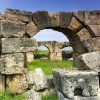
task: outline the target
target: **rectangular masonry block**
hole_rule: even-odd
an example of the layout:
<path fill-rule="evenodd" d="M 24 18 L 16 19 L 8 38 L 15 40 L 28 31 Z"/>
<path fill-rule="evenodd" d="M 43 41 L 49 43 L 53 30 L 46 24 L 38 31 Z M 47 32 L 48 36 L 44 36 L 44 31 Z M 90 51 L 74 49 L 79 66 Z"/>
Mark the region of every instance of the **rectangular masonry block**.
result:
<path fill-rule="evenodd" d="M 75 97 L 73 96 L 81 96 L 85 97 L 96 96 L 98 95 L 99 83 L 98 72 L 87 70 L 88 71 L 84 70 L 86 71 L 80 70 L 74 70 L 58 69 L 54 69 L 53 72 L 54 79 L 54 83 L 57 89 L 64 94 L 64 96 L 71 99 Z"/>
<path fill-rule="evenodd" d="M 100 96 L 92 96 L 88 97 L 78 96 L 73 96 L 75 97 L 71 99 L 66 97 L 59 91 L 57 91 L 58 100 L 100 100 Z"/>
<path fill-rule="evenodd" d="M 26 23 L 32 21 L 32 12 L 19 10 L 15 9 L 9 9 L 7 8 L 5 12 L 6 13 L 5 16 L 6 14 L 6 19 L 9 20 L 16 21 L 20 21 Z"/>
<path fill-rule="evenodd" d="M 26 92 L 26 91 L 28 87 L 27 80 L 26 81 L 26 77 L 23 73 L 23 75 L 7 75 L 6 77 L 6 81 L 7 89 L 6 87 L 7 91 L 9 91 L 11 93 L 21 93 Z"/>
<path fill-rule="evenodd" d="M 24 58 L 24 54 L 22 53 L 18 53 L 14 54 L 10 54 L 2 55 L 0 57 L 0 72 L 3 74 L 22 74 L 23 73 L 25 69 L 24 68 L 25 63 Z"/>
<path fill-rule="evenodd" d="M 25 32 L 25 24 L 24 24 L 20 22 L 16 22 L 7 20 L 0 20 L 0 38 L 7 38 L 11 37 L 9 38 L 14 37 L 19 38 L 24 36 Z"/>
<path fill-rule="evenodd" d="M 15 53 L 24 52 L 28 52 L 33 51 L 37 49 L 37 44 L 36 40 L 35 40 L 31 38 L 2 38 L 1 40 L 0 38 L 1 43 L 0 41 L 0 46 L 1 50 L 0 53 L 4 54 L 9 53 Z"/>

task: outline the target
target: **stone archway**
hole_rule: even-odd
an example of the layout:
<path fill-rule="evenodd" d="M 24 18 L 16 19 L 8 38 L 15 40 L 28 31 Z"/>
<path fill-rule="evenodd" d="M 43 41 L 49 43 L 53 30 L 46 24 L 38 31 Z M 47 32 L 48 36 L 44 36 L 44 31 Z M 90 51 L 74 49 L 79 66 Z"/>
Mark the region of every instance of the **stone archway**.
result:
<path fill-rule="evenodd" d="M 25 53 L 29 51 L 34 51 L 37 47 L 38 46 L 35 40 L 31 39 L 30 37 L 31 37 L 41 30 L 44 29 L 53 29 L 61 32 L 67 36 L 72 46 L 74 53 L 74 58 L 76 58 L 81 54 L 96 51 L 100 51 L 100 41 L 100 10 L 96 11 L 81 11 L 65 12 L 61 12 L 49 13 L 46 11 L 42 11 L 30 12 L 17 10 L 11 9 L 6 9 L 5 13 L 4 14 L 0 14 L 0 39 L 1 37 L 0 44 L 0 51 L 1 55 L 0 55 L 1 75 L 1 82 L 0 84 L 2 88 L 0 89 L 3 90 L 6 88 L 11 92 L 20 93 L 26 90 L 27 89 L 27 85 L 24 86 L 24 85 L 26 81 L 25 76 L 24 74 L 26 70 L 25 67 L 26 66 L 25 59 Z M 2 79 L 2 76 L 6 77 L 5 78 L 5 80 Z M 8 86 L 6 87 L 5 88 L 5 83 Z M 13 78 L 12 76 L 13 73 Z M 11 80 L 10 82 L 8 81 Z"/>

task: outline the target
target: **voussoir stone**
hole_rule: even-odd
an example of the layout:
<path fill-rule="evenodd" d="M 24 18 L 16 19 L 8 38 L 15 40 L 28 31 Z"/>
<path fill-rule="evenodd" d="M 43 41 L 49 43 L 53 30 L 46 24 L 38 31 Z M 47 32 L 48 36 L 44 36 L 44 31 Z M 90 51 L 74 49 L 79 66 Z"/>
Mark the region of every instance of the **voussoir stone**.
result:
<path fill-rule="evenodd" d="M 84 11 L 76 10 L 77 11 L 73 11 L 73 16 L 77 18 L 77 19 L 83 23 L 85 20 L 85 15 Z"/>
<path fill-rule="evenodd" d="M 26 33 L 31 37 L 37 33 L 39 31 L 37 27 L 34 23 L 35 22 L 29 22 L 25 27 L 25 33 Z"/>
<path fill-rule="evenodd" d="M 83 47 L 84 45 L 84 50 L 85 52 L 89 52 L 100 51 L 100 37 L 96 37 L 98 38 L 93 38 L 82 41 Z"/>
<path fill-rule="evenodd" d="M 89 32 L 86 28 L 81 29 L 78 33 L 77 31 L 77 34 L 81 41 L 92 38 L 91 34 Z"/>
<path fill-rule="evenodd" d="M 93 32 L 96 37 L 100 36 L 100 25 L 88 25 Z"/>
<path fill-rule="evenodd" d="M 72 12 L 60 12 L 59 14 L 60 22 L 59 23 L 61 28 L 68 28 L 69 25 L 72 18 Z"/>
<path fill-rule="evenodd" d="M 0 53 L 15 53 L 24 52 L 28 52 L 33 51 L 37 49 L 37 43 L 35 39 L 29 38 L 2 38 L 0 41 L 1 41 L 0 46 L 1 48 L 2 46 Z"/>
<path fill-rule="evenodd" d="M 77 32 L 84 27 L 82 25 L 75 17 L 72 17 L 72 19 L 69 25 L 69 28 L 75 32 Z"/>
<path fill-rule="evenodd" d="M 47 28 L 50 26 L 50 19 L 47 11 L 36 11 L 38 12 L 33 12 L 33 21 L 38 28 L 38 29 L 42 29 Z"/>
<path fill-rule="evenodd" d="M 91 11 L 87 10 L 85 12 L 85 24 L 88 25 L 100 25 L 100 10 L 95 10 Z"/>
<path fill-rule="evenodd" d="M 56 13 L 52 12 L 54 13 L 49 13 L 50 21 L 50 26 L 53 27 L 59 27 L 59 20 L 60 22 L 59 17 L 59 12 L 54 12 Z"/>
<path fill-rule="evenodd" d="M 14 39 L 14 37 L 18 38 L 23 37 L 23 36 L 25 33 L 25 24 L 21 23 L 22 22 L 17 22 L 6 20 L 0 20 L 0 38 L 9 38 L 13 37 Z"/>
<path fill-rule="evenodd" d="M 75 66 L 80 69 L 84 69 L 85 71 L 85 69 L 92 70 L 99 72 L 100 72 L 100 51 L 96 51 L 98 52 L 94 52 L 83 54 L 76 58 L 76 62 Z"/>
<path fill-rule="evenodd" d="M 5 12 L 6 16 L 7 21 L 8 20 L 15 21 L 20 21 L 26 23 L 32 21 L 32 12 L 26 11 L 22 10 L 24 11 L 15 9 L 9 9 L 7 8 Z"/>

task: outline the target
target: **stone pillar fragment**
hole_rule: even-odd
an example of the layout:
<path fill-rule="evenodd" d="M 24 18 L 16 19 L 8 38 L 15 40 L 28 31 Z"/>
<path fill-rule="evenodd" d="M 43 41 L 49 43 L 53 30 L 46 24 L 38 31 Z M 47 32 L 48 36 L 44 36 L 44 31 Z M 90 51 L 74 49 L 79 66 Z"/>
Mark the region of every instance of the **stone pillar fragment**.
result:
<path fill-rule="evenodd" d="M 0 73 L 0 92 L 4 91 L 5 89 L 5 75 L 1 75 Z"/>
<path fill-rule="evenodd" d="M 34 52 L 30 52 L 26 53 L 27 57 L 27 61 L 29 61 L 29 62 L 34 60 Z"/>

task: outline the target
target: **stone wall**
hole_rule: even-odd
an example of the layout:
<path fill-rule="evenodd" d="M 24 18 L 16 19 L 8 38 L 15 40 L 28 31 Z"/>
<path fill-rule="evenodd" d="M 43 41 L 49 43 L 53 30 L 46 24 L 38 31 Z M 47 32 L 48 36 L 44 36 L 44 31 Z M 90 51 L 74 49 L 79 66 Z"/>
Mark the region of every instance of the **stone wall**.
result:
<path fill-rule="evenodd" d="M 0 14 L 0 70 L 1 74 L 0 81 L 0 90 L 2 91 L 6 89 L 13 93 L 18 93 L 24 92 L 26 91 L 28 86 L 27 85 L 25 73 L 27 72 L 26 61 L 26 52 L 33 52 L 37 48 L 37 44 L 35 40 L 31 39 L 30 37 L 34 36 L 36 33 L 43 29 L 47 29 L 49 28 L 61 32 L 66 36 L 67 36 L 72 47 L 74 52 L 73 56 L 74 60 L 74 63 L 77 63 L 76 58 L 80 55 L 85 53 L 89 53 L 93 52 L 100 51 L 100 44 L 99 46 L 100 38 L 100 14 L 100 10 L 89 11 L 87 10 L 81 11 L 65 12 L 61 12 L 49 13 L 46 11 L 38 11 L 34 12 L 22 11 L 14 9 L 6 9 L 5 13 L 4 14 Z M 92 81 L 93 79 L 96 83 L 95 78 L 95 77 L 91 80 L 90 81 L 92 87 Z M 84 59 L 80 56 L 78 59 L 82 58 L 81 61 Z M 100 100 L 94 97 L 95 99 L 93 100 Z M 95 59 L 91 60 L 95 62 L 96 57 Z M 85 99 L 81 97 L 79 97 L 83 100 Z M 86 62 L 82 63 L 85 64 Z M 84 67 L 83 70 L 85 70 Z"/>

